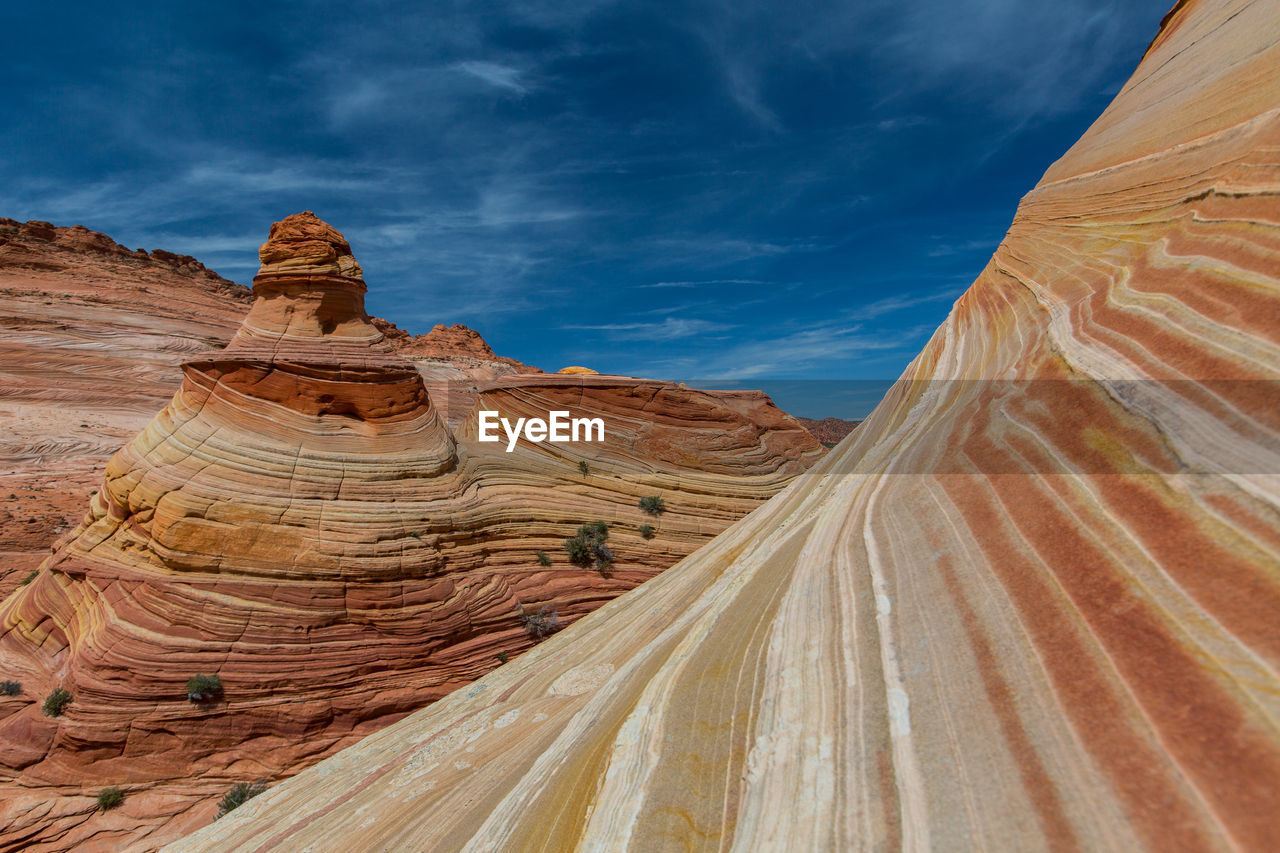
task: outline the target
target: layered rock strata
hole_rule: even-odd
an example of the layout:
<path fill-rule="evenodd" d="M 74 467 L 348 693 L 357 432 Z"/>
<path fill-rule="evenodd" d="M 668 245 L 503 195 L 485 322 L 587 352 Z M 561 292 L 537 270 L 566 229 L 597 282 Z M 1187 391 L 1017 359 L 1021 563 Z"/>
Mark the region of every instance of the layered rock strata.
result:
<path fill-rule="evenodd" d="M 1101 118 L 1022 201 L 1014 224 L 988 266 L 874 413 L 809 475 L 656 580 L 608 604 L 513 664 L 297 776 L 171 849 L 175 851 L 332 849 L 745 850 L 975 849 L 1272 850 L 1280 832 L 1280 462 L 1280 15 L 1274 2 L 1183 0 L 1169 17 L 1140 66 Z"/>
<path fill-rule="evenodd" d="M 131 250 L 83 226 L 61 227 L 38 221 L 22 222 L 0 218 L 0 297 L 5 305 L 0 321 L 0 597 L 8 593 L 49 555 L 49 544 L 72 528 L 83 513 L 83 496 L 98 486 L 103 465 L 118 448 L 145 426 L 176 390 L 176 366 L 184 359 L 225 345 L 248 309 L 249 290 L 212 273 L 192 258 L 158 250 Z"/>
<path fill-rule="evenodd" d="M 707 394 L 633 380 L 587 388 L 575 377 L 559 377 L 572 388 L 490 384 L 477 393 L 506 413 L 552 403 L 609 421 L 618 439 L 583 470 L 581 448 L 525 443 L 512 454 L 461 429 L 456 441 L 413 362 L 399 355 L 363 310 L 365 283 L 345 239 L 311 213 L 277 222 L 262 249 L 252 308 L 226 347 L 184 361 L 181 386 L 167 407 L 111 460 L 83 523 L 29 582 L 0 605 L 0 674 L 22 683 L 21 695 L 0 698 L 0 847 L 40 850 L 150 848 L 212 819 L 218 798 L 236 781 L 276 780 L 480 676 L 535 643 L 522 617 L 549 608 L 567 623 L 672 564 L 779 490 L 823 452 L 801 427 L 760 396 Z M 606 571 L 571 564 L 563 543 L 580 525 L 599 519 L 609 524 L 613 564 Z M 197 674 L 218 674 L 224 689 L 213 702 L 189 702 L 185 682 Z M 42 716 L 38 701 L 60 687 L 74 697 L 60 718 Z M 125 789 L 125 805 L 101 815 L 92 796 L 109 784 Z M 666 513 L 646 517 L 636 504 L 644 496 L 664 496 Z M 683 458 L 657 448 L 683 443 L 698 451 Z"/>
<path fill-rule="evenodd" d="M 149 422 L 178 389 L 181 361 L 226 346 L 253 302 L 250 290 L 213 273 L 193 258 L 161 250 L 131 250 L 107 236 L 84 227 L 0 218 L 0 295 L 6 307 L 0 322 L 0 598 L 16 588 L 49 554 L 50 546 L 74 527 L 83 512 L 83 497 L 98 486 L 107 460 Z M 392 349 L 410 358 L 429 383 L 429 391 L 447 401 L 469 387 L 515 373 L 540 372 L 535 368 L 493 353 L 477 332 L 460 325 L 438 326 L 426 335 L 413 336 L 384 320 L 372 319 Z M 453 427 L 469 409 L 469 401 L 454 413 Z"/>

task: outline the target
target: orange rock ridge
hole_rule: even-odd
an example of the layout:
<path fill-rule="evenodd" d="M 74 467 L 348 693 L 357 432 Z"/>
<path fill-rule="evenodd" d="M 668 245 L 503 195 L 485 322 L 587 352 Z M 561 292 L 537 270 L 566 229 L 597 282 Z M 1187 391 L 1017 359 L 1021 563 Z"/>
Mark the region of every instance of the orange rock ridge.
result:
<path fill-rule="evenodd" d="M 166 849 L 176 852 L 249 850 L 676 849 L 795 850 L 924 849 L 1273 850 L 1280 831 L 1280 407 L 1280 8 L 1248 0 L 1180 1 L 1130 80 L 1094 125 L 1027 196 L 991 262 L 871 416 L 807 476 L 669 571 L 590 614 L 531 653 L 268 791 L 219 822 Z"/>
<path fill-rule="evenodd" d="M 35 850 L 150 848 L 211 820 L 217 800 L 234 782 L 281 778 L 480 676 L 533 643 L 520 618 L 547 605 L 568 622 L 668 567 L 783 487 L 823 453 L 815 441 L 762 395 L 700 392 L 646 380 L 506 375 L 509 364 L 425 359 L 424 369 L 402 356 L 365 312 L 363 275 L 342 235 L 309 212 L 277 222 L 262 248 L 252 307 L 224 349 L 199 351 L 182 363 L 182 384 L 170 403 L 109 464 L 85 519 L 31 581 L 0 604 L 0 673 L 22 683 L 22 695 L 0 698 L 0 843 Z M 601 446 L 524 444 L 513 453 L 474 440 L 465 411 L 479 400 L 506 413 L 553 406 L 607 418 L 615 439 Z M 603 572 L 570 564 L 563 543 L 581 523 L 608 521 L 615 565 Z M 188 677 L 215 672 L 226 689 L 218 701 L 194 705 L 185 694 Z M 41 715 L 38 701 L 58 686 L 70 690 L 74 700 L 57 720 Z M 108 784 L 127 791 L 121 809 L 98 815 L 93 795 Z M 667 512 L 655 520 L 636 505 L 647 495 L 664 496 Z M 457 371 L 449 381 L 423 382 L 441 369 Z M 432 395 L 464 425 L 455 432 Z"/>

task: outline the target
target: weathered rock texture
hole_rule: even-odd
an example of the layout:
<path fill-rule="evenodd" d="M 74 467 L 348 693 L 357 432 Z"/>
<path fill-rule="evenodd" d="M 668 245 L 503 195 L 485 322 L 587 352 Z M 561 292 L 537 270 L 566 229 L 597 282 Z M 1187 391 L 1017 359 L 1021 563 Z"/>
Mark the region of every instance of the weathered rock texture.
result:
<path fill-rule="evenodd" d="M 249 307 L 250 291 L 207 270 L 194 259 L 163 251 L 128 250 L 108 237 L 80 226 L 60 227 L 37 221 L 22 223 L 0 217 L 0 298 L 5 306 L 0 319 L 0 598 L 49 555 L 49 544 L 72 527 L 83 513 L 83 496 L 98 485 L 105 461 L 152 418 L 177 388 L 177 365 L 185 358 L 224 346 Z"/>
<path fill-rule="evenodd" d="M 374 325 L 383 332 L 388 341 L 396 351 L 417 361 L 439 361 L 470 366 L 484 364 L 505 365 L 507 369 L 498 371 L 504 375 L 511 373 L 542 373 L 541 369 L 520 362 L 511 358 L 497 355 L 478 332 L 462 324 L 445 325 L 437 323 L 428 334 L 414 336 L 385 320 L 373 318 Z"/>
<path fill-rule="evenodd" d="M 182 363 L 182 385 L 166 408 L 111 460 L 83 522 L 29 583 L 0 604 L 0 674 L 22 683 L 22 695 L 0 698 L 0 848 L 34 850 L 149 848 L 211 821 L 218 798 L 235 782 L 280 778 L 480 676 L 533 643 L 520 615 L 553 607 L 566 623 L 670 566 L 778 491 L 823 453 L 816 441 L 760 394 L 694 392 L 665 383 L 602 377 L 514 377 L 459 392 L 513 416 L 553 406 L 604 419 L 614 435 L 605 445 L 495 444 L 474 441 L 474 422 L 454 438 L 413 361 L 399 355 L 364 310 L 365 283 L 343 236 L 309 212 L 277 222 L 262 249 L 252 308 L 224 350 L 201 352 Z M 563 544 L 581 523 L 608 521 L 615 561 L 605 572 L 570 564 Z M 225 689 L 219 700 L 193 705 L 184 686 L 191 675 L 217 673 Z M 42 716 L 38 701 L 60 686 L 75 699 L 57 720 Z M 124 805 L 100 815 L 92 796 L 109 784 L 125 789 Z M 663 496 L 668 511 L 656 520 L 640 512 L 639 497 Z"/>
<path fill-rule="evenodd" d="M 816 438 L 826 446 L 833 446 L 841 441 L 851 433 L 858 425 L 860 421 L 843 419 L 832 417 L 820 419 L 798 418 L 796 419 Z"/>
<path fill-rule="evenodd" d="M 1280 372 L 1280 8 L 1267 1 L 1181 2 L 1134 75 L 1099 121 L 1024 200 L 1009 234 L 984 272 L 868 420 L 810 474 L 678 566 L 600 609 L 511 665 L 282 784 L 172 850 L 386 850 L 925 849 L 1272 850 L 1280 833 L 1280 415 L 1275 388 Z"/>
<path fill-rule="evenodd" d="M 250 290 L 214 274 L 193 258 L 161 250 L 131 250 L 83 226 L 63 227 L 40 221 L 20 222 L 0 217 L 0 295 L 6 307 L 0 319 L 0 599 L 9 593 L 48 556 L 51 543 L 73 528 L 83 513 L 84 496 L 99 485 L 106 461 L 145 426 L 173 395 L 181 380 L 180 361 L 226 346 L 253 301 Z M 515 373 L 540 373 L 537 368 L 494 354 L 477 332 L 460 325 L 438 326 L 426 335 L 413 336 L 387 321 L 372 318 L 393 349 L 409 357 L 430 382 L 431 393 L 460 401 L 452 426 L 470 409 L 466 389 Z"/>

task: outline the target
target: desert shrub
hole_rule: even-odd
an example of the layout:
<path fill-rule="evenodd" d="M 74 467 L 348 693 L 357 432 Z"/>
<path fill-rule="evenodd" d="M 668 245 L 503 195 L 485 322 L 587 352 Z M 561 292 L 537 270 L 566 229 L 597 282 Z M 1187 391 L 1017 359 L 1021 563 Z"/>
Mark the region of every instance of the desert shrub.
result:
<path fill-rule="evenodd" d="M 267 791 L 267 785 L 262 782 L 249 783 L 239 782 L 234 785 L 224 796 L 219 803 L 215 819 L 220 818 L 249 800 Z"/>
<path fill-rule="evenodd" d="M 530 613 L 520 605 L 520 616 L 524 629 L 529 636 L 536 641 L 544 639 L 560 630 L 564 627 L 558 617 L 557 611 L 550 609 L 550 605 L 544 605 L 535 613 Z"/>
<path fill-rule="evenodd" d="M 496 656 L 498 660 L 501 664 L 506 664 L 509 659 L 509 654 L 505 651 L 501 651 Z"/>
<path fill-rule="evenodd" d="M 580 460 L 578 464 L 579 470 L 583 476 L 589 475 L 590 471 L 590 467 L 586 460 Z"/>
<path fill-rule="evenodd" d="M 104 789 L 97 794 L 97 805 L 101 810 L 105 811 L 118 807 L 123 801 L 124 797 L 121 789 L 117 786 L 113 786 Z"/>
<path fill-rule="evenodd" d="M 586 541 L 579 537 L 573 537 L 566 540 L 565 545 L 566 550 L 572 563 L 586 567 L 591 565 L 593 561 L 593 557 L 590 547 Z"/>
<path fill-rule="evenodd" d="M 58 687 L 53 690 L 45 699 L 42 706 L 42 710 L 45 715 L 51 717 L 57 717 L 61 715 L 66 705 L 72 701 L 72 694 L 64 688 Z"/>
<path fill-rule="evenodd" d="M 665 503 L 662 497 L 656 496 L 648 496 L 640 499 L 638 503 L 639 508 L 644 512 L 655 517 L 661 515 L 665 510 Z"/>
<path fill-rule="evenodd" d="M 10 680 L 0 681 L 0 695 L 7 696 L 15 696 L 20 694 L 21 690 L 21 686 L 20 682 Z"/>
<path fill-rule="evenodd" d="M 28 584 L 36 578 L 38 574 L 38 570 L 34 570 L 21 581 L 20 580 L 19 586 L 24 586 Z"/>
<path fill-rule="evenodd" d="M 655 532 L 653 526 L 646 524 L 639 526 L 638 531 L 643 538 L 647 540 L 653 538 Z"/>
<path fill-rule="evenodd" d="M 565 540 L 565 548 L 568 553 L 571 562 L 578 565 L 590 565 L 592 559 L 589 547 L 585 541 L 580 537 L 575 536 Z"/>
<path fill-rule="evenodd" d="M 188 700 L 195 703 L 209 702 L 219 698 L 223 692 L 223 686 L 218 675 L 197 675 L 188 679 L 186 687 Z"/>
<path fill-rule="evenodd" d="M 546 567 L 551 566 L 551 558 L 543 551 L 540 550 L 536 552 L 536 558 L 539 566 Z"/>
<path fill-rule="evenodd" d="M 610 568 L 615 556 L 605 543 L 608 537 L 608 525 L 601 520 L 580 526 L 575 536 L 565 540 L 565 548 L 569 555 L 570 561 L 585 568 L 593 566 L 603 572 Z"/>

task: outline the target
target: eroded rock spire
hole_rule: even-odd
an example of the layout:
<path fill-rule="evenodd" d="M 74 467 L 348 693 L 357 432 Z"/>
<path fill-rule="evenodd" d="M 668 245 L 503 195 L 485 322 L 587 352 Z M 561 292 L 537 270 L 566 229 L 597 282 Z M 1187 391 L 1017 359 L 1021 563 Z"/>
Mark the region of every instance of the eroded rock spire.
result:
<path fill-rule="evenodd" d="M 262 265 L 252 284 L 256 301 L 227 351 L 243 356 L 250 354 L 347 362 L 393 352 L 365 310 L 363 272 L 343 234 L 308 210 L 289 216 L 271 226 L 268 240 L 258 249 Z M 406 361 L 400 366 L 413 370 Z"/>
<path fill-rule="evenodd" d="M 257 276 L 292 275 L 338 275 L 359 281 L 363 285 L 362 270 L 352 253 L 350 246 L 342 234 L 310 210 L 288 216 L 271 226 L 268 240 L 259 248 L 259 257 L 262 265 Z"/>

